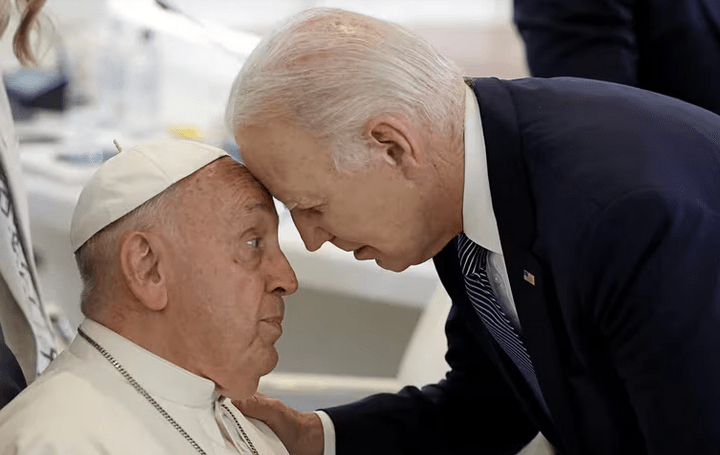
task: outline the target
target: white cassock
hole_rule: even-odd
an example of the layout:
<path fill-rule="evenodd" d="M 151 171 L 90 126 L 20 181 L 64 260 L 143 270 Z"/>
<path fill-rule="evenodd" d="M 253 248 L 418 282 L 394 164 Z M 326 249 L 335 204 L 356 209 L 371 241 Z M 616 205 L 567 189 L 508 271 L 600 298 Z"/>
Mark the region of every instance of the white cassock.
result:
<path fill-rule="evenodd" d="M 181 433 L 146 399 L 128 381 L 98 350 L 78 335 L 71 344 L 34 383 L 0 411 L 0 455 L 14 454 L 73 455 L 96 454 L 118 455 L 159 454 L 187 455 L 199 453 Z M 97 323 L 86 319 L 81 325 L 82 330 L 104 348 L 207 454 L 252 454 L 239 428 L 239 424 L 259 454 L 289 454 L 274 433 L 262 422 L 245 417 L 226 398 L 217 395 L 214 382 L 193 374 L 153 354 Z"/>

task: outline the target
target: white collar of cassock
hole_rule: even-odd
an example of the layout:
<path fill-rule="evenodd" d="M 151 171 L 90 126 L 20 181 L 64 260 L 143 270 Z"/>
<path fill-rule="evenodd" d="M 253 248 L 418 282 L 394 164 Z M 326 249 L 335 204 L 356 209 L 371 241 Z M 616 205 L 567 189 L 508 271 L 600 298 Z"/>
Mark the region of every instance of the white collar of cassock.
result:
<path fill-rule="evenodd" d="M 151 396 L 192 407 L 206 408 L 212 406 L 219 396 L 215 391 L 215 385 L 212 381 L 194 374 L 152 353 L 137 345 L 113 331 L 90 319 L 85 319 L 81 324 L 82 330 L 112 355 L 127 371 Z M 69 346 L 69 350 L 79 358 L 87 358 L 91 355 L 99 355 L 98 351 L 82 338 L 76 337 L 75 341 Z"/>

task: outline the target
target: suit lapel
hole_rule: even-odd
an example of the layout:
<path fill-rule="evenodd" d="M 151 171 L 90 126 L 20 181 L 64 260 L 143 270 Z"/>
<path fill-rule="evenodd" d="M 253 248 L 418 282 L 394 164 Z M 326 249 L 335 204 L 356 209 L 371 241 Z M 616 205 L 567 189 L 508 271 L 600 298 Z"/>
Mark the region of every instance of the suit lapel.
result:
<path fill-rule="evenodd" d="M 494 213 L 498 224 L 505 262 L 527 349 L 530 354 L 538 381 L 553 418 L 555 428 L 564 436 L 563 442 L 571 451 L 576 448 L 577 440 L 569 441 L 568 436 L 574 434 L 570 404 L 567 400 L 568 391 L 566 367 L 570 353 L 569 342 L 546 269 L 533 253 L 536 236 L 535 208 L 530 190 L 526 164 L 521 153 L 522 147 L 514 104 L 504 83 L 496 79 L 475 79 L 472 85 L 479 102 L 486 147 L 488 171 Z"/>
<path fill-rule="evenodd" d="M 576 440 L 568 441 L 566 436 L 575 434 L 572 409 L 567 399 L 569 392 L 568 378 L 569 350 L 570 343 L 562 322 L 562 317 L 559 313 L 555 304 L 548 305 L 548 300 L 555 302 L 551 284 L 542 267 L 532 253 L 516 248 L 512 260 L 505 260 L 526 346 L 533 362 L 534 370 L 546 402 L 552 415 L 554 426 L 558 433 L 564 435 L 563 443 L 574 453 L 584 451 L 578 449 Z"/>
<path fill-rule="evenodd" d="M 532 391 L 519 371 L 512 361 L 497 343 L 485 327 L 468 298 L 457 252 L 456 239 L 453 239 L 434 259 L 441 280 L 449 295 L 479 344 L 498 368 L 505 380 L 510 386 L 537 427 L 542 429 L 549 438 L 553 438 L 552 429 L 553 425 L 539 405 Z"/>
<path fill-rule="evenodd" d="M 720 41 L 720 7 L 716 0 L 703 0 L 700 2 L 705 11 L 705 13 L 708 17 L 708 21 L 713 29 L 715 33 L 716 38 Z"/>

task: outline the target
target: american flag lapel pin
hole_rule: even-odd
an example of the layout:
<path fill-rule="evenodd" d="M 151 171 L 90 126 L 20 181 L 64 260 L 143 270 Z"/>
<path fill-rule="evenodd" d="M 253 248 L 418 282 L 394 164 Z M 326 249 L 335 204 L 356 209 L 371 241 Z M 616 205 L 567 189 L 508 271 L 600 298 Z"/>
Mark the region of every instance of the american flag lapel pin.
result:
<path fill-rule="evenodd" d="M 534 286 L 535 284 L 535 276 L 527 271 L 528 270 L 523 270 L 523 276 L 524 280 Z"/>

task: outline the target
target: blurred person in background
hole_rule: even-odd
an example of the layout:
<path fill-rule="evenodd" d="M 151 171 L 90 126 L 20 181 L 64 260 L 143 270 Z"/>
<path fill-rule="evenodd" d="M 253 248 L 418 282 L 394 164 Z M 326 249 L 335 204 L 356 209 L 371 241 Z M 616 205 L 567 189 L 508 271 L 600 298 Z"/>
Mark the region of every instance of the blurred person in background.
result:
<path fill-rule="evenodd" d="M 720 0 L 514 0 L 514 20 L 525 45 L 527 60 L 531 75 L 540 77 L 571 76 L 609 81 L 641 88 L 681 99 L 720 114 Z"/>
<path fill-rule="evenodd" d="M 0 409 L 41 372 L 57 354 L 57 344 L 52 327 L 43 308 L 30 234 L 26 194 L 22 185 L 19 152 L 10 107 L 4 85 L 0 79 Z M 37 18 L 46 0 L 9 1 L 0 0 L 0 36 L 7 31 L 13 7 L 20 10 L 20 21 L 13 40 L 14 53 L 23 65 L 36 63 L 31 46 L 31 38 L 38 23 Z"/>
<path fill-rule="evenodd" d="M 288 454 L 280 441 L 264 423 L 244 417 L 230 402 L 250 397 L 257 389 L 259 378 L 274 369 L 279 357 L 274 345 L 282 334 L 285 296 L 297 290 L 296 276 L 278 245 L 278 217 L 271 197 L 243 166 L 218 148 L 190 141 L 158 141 L 124 150 L 103 164 L 81 193 L 72 218 L 71 241 L 84 286 L 80 304 L 85 317 L 76 337 L 47 370 L 0 412 L 0 454 L 118 454 Z"/>
<path fill-rule="evenodd" d="M 464 79 L 458 68 L 419 37 L 399 26 L 353 12 L 320 8 L 298 14 L 263 39 L 244 64 L 233 86 L 227 109 L 228 122 L 245 165 L 268 190 L 287 207 L 308 251 L 316 251 L 326 242 L 394 272 L 431 259 L 453 304 L 446 324 L 448 374 L 439 383 L 378 395 L 316 413 L 301 413 L 260 395 L 239 405 L 247 413 L 267 421 L 294 454 L 509 454 L 517 452 L 540 431 L 562 455 L 720 454 L 720 150 L 720 116 L 683 101 L 628 86 L 580 78 Z"/>

